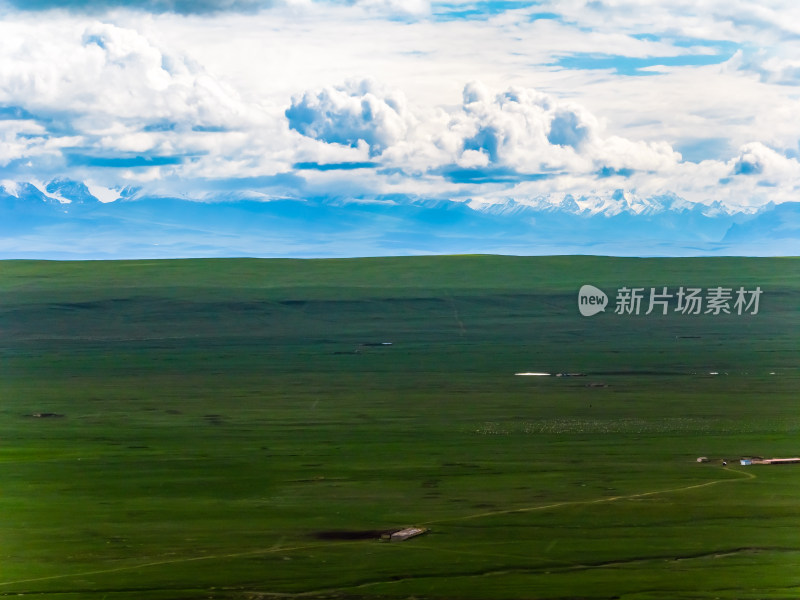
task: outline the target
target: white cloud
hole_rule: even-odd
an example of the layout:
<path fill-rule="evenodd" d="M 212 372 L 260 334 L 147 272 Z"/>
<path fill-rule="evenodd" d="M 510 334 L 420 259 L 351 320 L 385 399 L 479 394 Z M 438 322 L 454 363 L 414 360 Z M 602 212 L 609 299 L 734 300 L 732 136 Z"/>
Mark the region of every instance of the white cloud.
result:
<path fill-rule="evenodd" d="M 7 21 L 0 24 L 0 52 L 4 59 L 0 64 L 0 103 L 21 105 L 38 115 L 57 115 L 81 120 L 87 132 L 99 135 L 133 121 L 137 127 L 160 123 L 189 127 L 226 127 L 242 125 L 247 112 L 234 91 L 226 88 L 199 68 L 176 55 L 163 52 L 137 31 L 108 24 L 71 21 L 56 27 L 45 23 L 12 23 Z"/>
<path fill-rule="evenodd" d="M 71 136 L 56 138 L 49 137 L 45 129 L 39 124 L 33 121 L 25 120 L 0 120 L 0 166 L 4 167 L 13 161 L 25 161 L 25 160 L 46 158 L 50 160 L 60 157 L 63 148 L 81 141 L 78 137 Z"/>
<path fill-rule="evenodd" d="M 410 124 L 411 117 L 406 107 L 406 99 L 402 93 L 382 88 L 369 79 L 359 82 L 351 81 L 342 86 L 330 87 L 308 92 L 294 98 L 290 107 L 285 113 L 290 128 L 306 136 L 326 142 L 356 147 L 362 142 L 369 147 L 370 154 L 377 154 L 405 137 Z"/>
<path fill-rule="evenodd" d="M 425 155 L 434 167 L 453 162 L 461 166 L 496 166 L 514 170 L 519 173 L 534 173 L 564 170 L 581 173 L 594 171 L 603 168 L 655 171 L 673 167 L 681 157 L 665 142 L 632 141 L 618 136 L 605 136 L 602 123 L 581 105 L 563 101 L 529 88 L 513 87 L 493 97 L 485 86 L 477 81 L 466 85 L 463 92 L 463 105 L 416 127 L 404 145 L 386 150 L 384 158 L 402 167 L 406 161 L 419 168 L 413 159 L 414 155 Z"/>
<path fill-rule="evenodd" d="M 466 150 L 457 158 L 457 163 L 460 167 L 468 169 L 476 168 L 480 168 L 488 166 L 490 162 L 490 158 L 486 152 L 482 150 L 481 151 L 475 150 Z"/>
<path fill-rule="evenodd" d="M 22 106 L 31 117 L 28 121 L 1 121 L 13 139 L 7 139 L 1 159 L 48 156 L 47 170 L 57 169 L 56 159 L 70 168 L 70 176 L 90 176 L 92 157 L 115 159 L 141 155 L 179 157 L 169 165 L 134 169 L 123 172 L 102 168 L 92 176 L 113 187 L 115 178 L 150 181 L 170 175 L 196 177 L 262 175 L 287 169 L 293 157 L 280 157 L 288 136 L 279 120 L 280 108 L 243 101 L 238 93 L 179 52 L 159 48 L 151 39 L 132 29 L 106 23 L 86 22 L 79 18 L 64 18 L 54 22 L 27 20 L 0 23 L 0 106 Z M 68 155 L 58 151 L 68 146 Z M 10 128 L 9 122 L 24 124 Z M 36 38 L 47 43 L 30 43 Z"/>
<path fill-rule="evenodd" d="M 546 179 L 515 184 L 520 193 L 541 194 L 625 186 L 654 192 L 672 190 L 701 201 L 742 196 L 742 202 L 766 202 L 770 197 L 789 198 L 796 185 L 794 158 L 800 138 L 796 92 L 798 8 L 786 2 L 724 2 L 720 0 L 649 2 L 630 0 L 545 2 L 481 19 L 437 20 L 437 3 L 370 0 L 338 4 L 296 0 L 253 13 L 224 12 L 213 15 L 148 14 L 122 9 L 92 17 L 47 12 L 45 18 L 9 13 L 0 25 L 0 106 L 21 106 L 36 118 L 0 121 L 1 161 L 40 160 L 52 171 L 62 153 L 129 157 L 139 155 L 180 157 L 178 164 L 110 169 L 71 163 L 70 169 L 111 188 L 119 177 L 196 188 L 209 179 L 269 176 L 289 172 L 296 163 L 377 162 L 386 170 L 359 171 L 356 193 L 402 191 L 454 197 L 500 194 L 515 183 L 448 181 L 446 169 L 527 174 L 556 173 Z M 565 68 L 559 60 L 580 53 L 617 55 L 636 60 L 660 74 L 646 77 L 617 74 L 614 69 Z M 724 54 L 737 45 L 746 49 L 722 65 L 646 65 L 649 58 Z M 688 165 L 677 150 L 705 139 L 720 140 L 714 155 Z M 332 181 L 342 191 L 353 173 L 303 171 L 300 175 L 321 190 Z M 744 166 L 750 158 L 765 164 L 759 177 L 734 173 L 737 161 Z M 756 143 L 736 158 L 729 149 Z M 559 18 L 535 18 L 550 11 Z"/>
<path fill-rule="evenodd" d="M 755 177 L 761 181 L 777 185 L 788 180 L 798 180 L 800 176 L 800 164 L 797 160 L 788 158 L 759 142 L 754 142 L 745 145 L 741 148 L 738 156 L 731 163 L 731 173 L 735 176 L 744 176 Z"/>

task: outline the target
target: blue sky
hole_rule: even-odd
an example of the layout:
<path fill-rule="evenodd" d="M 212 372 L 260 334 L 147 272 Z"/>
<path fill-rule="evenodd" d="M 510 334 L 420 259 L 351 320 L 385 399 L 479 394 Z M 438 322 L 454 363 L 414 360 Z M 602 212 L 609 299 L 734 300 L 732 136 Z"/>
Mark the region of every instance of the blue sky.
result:
<path fill-rule="evenodd" d="M 367 199 L 392 195 L 459 200 L 479 205 L 548 200 L 557 205 L 567 195 L 610 195 L 618 189 L 643 197 L 672 193 L 693 202 L 752 211 L 766 204 L 796 200 L 800 181 L 800 8 L 792 1 L 679 0 L 650 2 L 639 0 L 498 1 L 358 0 L 182 0 L 100 1 L 0 0 L 0 182 L 9 190 L 18 182 L 44 182 L 63 177 L 84 181 L 96 196 L 107 202 L 131 186 L 147 194 L 209 200 L 228 192 L 268 199 L 326 195 Z"/>

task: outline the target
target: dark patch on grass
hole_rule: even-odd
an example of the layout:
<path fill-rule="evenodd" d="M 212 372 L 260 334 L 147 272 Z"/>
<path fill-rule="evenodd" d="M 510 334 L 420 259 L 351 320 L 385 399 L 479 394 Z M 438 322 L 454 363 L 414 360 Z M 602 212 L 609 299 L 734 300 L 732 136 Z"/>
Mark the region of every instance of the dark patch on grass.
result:
<path fill-rule="evenodd" d="M 204 416 L 205 421 L 209 424 L 217 426 L 223 424 L 223 416 L 218 414 L 208 414 Z"/>
<path fill-rule="evenodd" d="M 313 535 L 314 538 L 322 540 L 335 541 L 380 539 L 382 535 L 390 535 L 399 529 L 392 530 L 328 530 L 316 532 Z"/>
<path fill-rule="evenodd" d="M 649 370 L 622 370 L 618 371 L 599 371 L 592 373 L 596 375 L 613 376 L 683 376 L 688 374 L 686 373 L 671 371 Z"/>

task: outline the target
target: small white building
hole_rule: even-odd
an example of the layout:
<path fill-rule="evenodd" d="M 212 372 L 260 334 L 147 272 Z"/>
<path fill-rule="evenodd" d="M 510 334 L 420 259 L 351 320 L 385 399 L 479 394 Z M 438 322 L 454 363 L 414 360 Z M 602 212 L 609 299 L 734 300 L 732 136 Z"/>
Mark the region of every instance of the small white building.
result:
<path fill-rule="evenodd" d="M 423 534 L 427 532 L 426 528 L 413 527 L 409 527 L 399 531 L 394 532 L 390 536 L 390 541 L 394 542 L 397 541 L 404 541 L 409 539 Z"/>

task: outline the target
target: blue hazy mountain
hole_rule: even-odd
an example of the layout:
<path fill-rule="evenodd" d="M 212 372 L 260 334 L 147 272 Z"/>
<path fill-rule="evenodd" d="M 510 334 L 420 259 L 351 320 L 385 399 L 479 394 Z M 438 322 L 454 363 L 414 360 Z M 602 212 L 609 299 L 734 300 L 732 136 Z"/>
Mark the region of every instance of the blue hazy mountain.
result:
<path fill-rule="evenodd" d="M 659 256 L 679 256 L 733 254 L 797 254 L 800 249 L 800 204 L 769 205 L 756 214 L 730 213 L 721 205 L 692 204 L 672 194 L 642 199 L 621 191 L 602 197 L 568 195 L 556 202 L 546 197 L 522 203 L 512 199 L 488 205 L 396 195 L 369 199 L 326 197 L 261 201 L 245 197 L 221 197 L 202 202 L 175 198 L 146 196 L 134 189 L 122 189 L 116 202 L 100 202 L 82 182 L 61 179 L 42 184 L 19 183 L 0 188 L 0 258 L 134 258 L 230 256 L 339 256 L 402 255 L 428 253 L 591 254 Z"/>
<path fill-rule="evenodd" d="M 769 205 L 752 218 L 746 221 L 732 225 L 724 237 L 723 242 L 730 245 L 746 247 L 758 244 L 765 252 L 770 249 L 769 254 L 778 255 L 795 255 L 800 254 L 800 202 L 788 202 L 778 205 Z"/>

